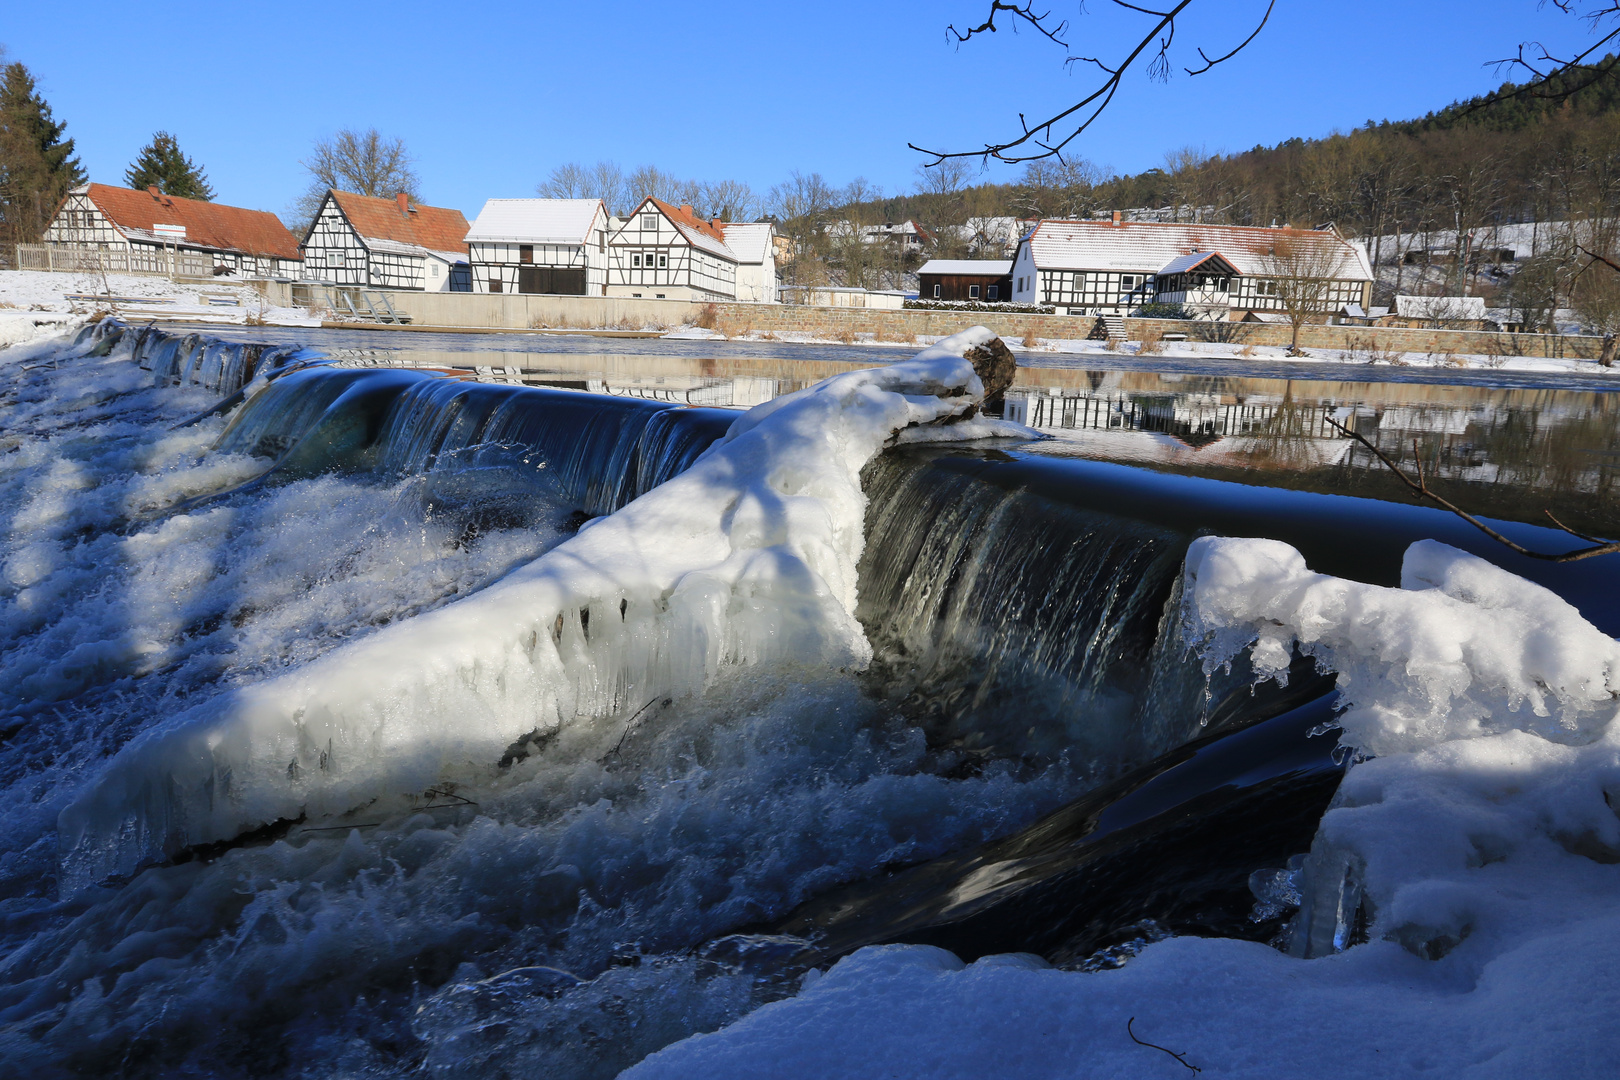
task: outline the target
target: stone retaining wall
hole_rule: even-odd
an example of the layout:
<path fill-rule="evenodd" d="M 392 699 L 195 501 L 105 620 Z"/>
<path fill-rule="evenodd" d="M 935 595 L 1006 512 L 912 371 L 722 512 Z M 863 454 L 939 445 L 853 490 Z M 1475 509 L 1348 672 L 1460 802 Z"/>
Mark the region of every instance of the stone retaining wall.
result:
<path fill-rule="evenodd" d="M 1593 336 L 1559 335 L 1324 325 L 1303 325 L 1299 339 L 1303 349 L 1334 349 L 1366 354 L 1373 352 L 1433 355 L 1486 355 L 1597 359 L 1603 339 Z M 1189 340 L 1219 341 L 1260 346 L 1288 347 L 1292 332 L 1290 325 L 1270 323 L 1214 323 L 1127 318 L 1125 323 L 1130 340 L 1141 340 L 1143 333 L 1186 334 Z"/>

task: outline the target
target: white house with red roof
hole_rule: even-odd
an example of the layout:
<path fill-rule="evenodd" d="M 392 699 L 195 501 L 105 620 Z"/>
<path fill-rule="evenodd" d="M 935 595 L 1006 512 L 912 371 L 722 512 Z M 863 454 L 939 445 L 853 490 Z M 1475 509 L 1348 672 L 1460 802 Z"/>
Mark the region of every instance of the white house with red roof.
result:
<path fill-rule="evenodd" d="M 393 198 L 377 198 L 329 189 L 301 244 L 305 259 L 304 269 L 307 279 L 343 286 L 434 291 L 470 291 L 467 221 L 459 210 L 422 205 L 401 192 Z"/>
<path fill-rule="evenodd" d="M 1019 243 L 1012 270 L 1014 302 L 1047 304 L 1074 315 L 1122 315 L 1150 302 L 1180 302 L 1202 317 L 1237 319 L 1282 310 L 1276 280 L 1286 272 L 1284 252 L 1309 253 L 1309 257 L 1292 259 L 1295 264 L 1323 267 L 1328 283 L 1320 300 L 1325 313 L 1370 304 L 1373 272 L 1365 250 L 1330 228 L 1318 230 L 1121 221 L 1117 214 L 1114 221 L 1041 221 Z"/>
<path fill-rule="evenodd" d="M 302 262 L 298 241 L 272 213 L 165 195 L 156 186 L 141 190 L 91 183 L 70 190 L 43 235 L 44 243 L 62 248 L 90 251 L 129 251 L 133 267 L 146 264 L 154 272 L 165 272 L 165 253 L 172 250 L 208 256 L 217 272 L 270 277 L 295 277 L 301 272 Z"/>
<path fill-rule="evenodd" d="M 690 205 L 675 207 L 649 196 L 626 219 L 608 240 L 608 273 L 607 296 L 698 301 L 736 300 L 739 258 L 727 242 L 722 222 L 698 218 Z"/>

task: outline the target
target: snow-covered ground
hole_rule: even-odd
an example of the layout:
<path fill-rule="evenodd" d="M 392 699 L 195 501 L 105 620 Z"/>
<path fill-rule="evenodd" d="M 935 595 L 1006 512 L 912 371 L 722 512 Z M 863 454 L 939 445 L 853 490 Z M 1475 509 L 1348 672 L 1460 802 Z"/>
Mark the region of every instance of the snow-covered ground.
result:
<path fill-rule="evenodd" d="M 113 313 L 131 323 L 152 319 L 228 324 L 242 324 L 251 321 L 283 325 L 320 325 L 304 308 L 271 306 L 257 289 L 225 278 L 203 285 L 181 283 L 156 275 L 108 274 L 20 270 L 0 272 L 0 328 L 2 335 L 5 319 L 42 321 L 46 316 L 61 317 L 51 330 L 86 320 L 92 313 Z M 0 345 L 27 341 L 31 336 L 0 339 Z"/>

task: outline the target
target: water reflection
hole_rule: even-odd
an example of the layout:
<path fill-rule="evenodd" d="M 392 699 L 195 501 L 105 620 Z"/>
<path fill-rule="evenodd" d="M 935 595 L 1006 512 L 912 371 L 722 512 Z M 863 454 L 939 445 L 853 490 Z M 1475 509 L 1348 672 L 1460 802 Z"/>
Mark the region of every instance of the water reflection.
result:
<path fill-rule="evenodd" d="M 1365 448 L 1333 429 L 1328 420 L 1348 425 L 1411 469 L 1415 454 L 1440 493 L 1483 515 L 1545 524 L 1548 509 L 1573 527 L 1609 535 L 1620 534 L 1620 508 L 1612 505 L 1620 459 L 1619 396 L 1592 383 L 1537 386 L 1258 378 L 1170 371 L 1020 367 L 1018 383 L 1007 398 L 1006 415 L 1052 437 L 1025 449 L 1045 455 L 1075 456 L 1265 485 L 1410 501 L 1410 497 Z M 464 338 L 455 349 L 353 347 L 375 338 L 351 334 L 340 347 L 316 341 L 344 366 L 427 367 L 472 380 L 543 386 L 701 406 L 747 408 L 838 373 L 909 355 L 912 350 L 800 350 L 800 356 L 712 349 L 704 356 L 701 342 L 611 342 L 612 351 L 586 351 L 587 341 L 569 341 L 570 352 L 470 347 Z"/>
<path fill-rule="evenodd" d="M 1007 397 L 1006 415 L 1053 437 L 1030 450 L 1042 454 L 1110 460 L 1253 483 L 1389 498 L 1401 496 L 1399 485 L 1370 451 L 1331 426 L 1329 420 L 1350 427 L 1410 470 L 1417 461 L 1441 493 L 1490 516 L 1544 523 L 1546 509 L 1578 528 L 1620 532 L 1620 509 L 1612 505 L 1620 459 L 1620 399 L 1605 392 L 1166 376 L 1139 372 L 1094 372 L 1078 386 L 1047 378 L 1046 385 L 1022 385 Z"/>

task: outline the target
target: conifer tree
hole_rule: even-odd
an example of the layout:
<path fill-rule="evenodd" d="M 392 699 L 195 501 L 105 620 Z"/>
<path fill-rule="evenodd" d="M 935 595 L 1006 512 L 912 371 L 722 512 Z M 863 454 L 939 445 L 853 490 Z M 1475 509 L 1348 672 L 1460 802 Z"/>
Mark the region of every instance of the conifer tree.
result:
<path fill-rule="evenodd" d="M 0 73 L 0 242 L 8 244 L 37 242 L 68 191 L 86 180 L 86 176 L 74 153 L 74 140 L 62 138 L 65 124 L 54 121 L 49 106 L 39 94 L 32 75 L 22 63 L 10 63 Z"/>
<path fill-rule="evenodd" d="M 174 136 L 166 131 L 157 131 L 125 173 L 126 185 L 131 188 L 143 189 L 156 185 L 165 195 L 211 202 L 214 192 L 202 169 L 181 151 Z"/>

